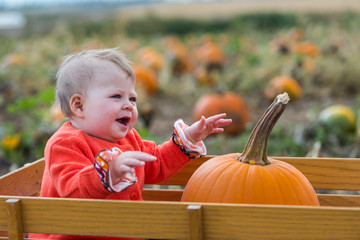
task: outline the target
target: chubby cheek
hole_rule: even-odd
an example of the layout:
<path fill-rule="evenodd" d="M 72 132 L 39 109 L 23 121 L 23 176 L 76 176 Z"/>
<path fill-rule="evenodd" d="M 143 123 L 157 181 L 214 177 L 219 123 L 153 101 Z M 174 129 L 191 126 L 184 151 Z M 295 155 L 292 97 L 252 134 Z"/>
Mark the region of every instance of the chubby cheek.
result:
<path fill-rule="evenodd" d="M 116 118 L 116 114 L 117 114 L 111 106 L 106 106 L 106 105 L 99 108 L 98 109 L 96 116 L 97 114 L 97 120 L 100 121 L 111 121 Z"/>
<path fill-rule="evenodd" d="M 137 108 L 134 108 L 133 113 L 132 111 L 132 116 L 130 124 L 131 128 L 133 128 L 138 118 L 138 112 Z"/>

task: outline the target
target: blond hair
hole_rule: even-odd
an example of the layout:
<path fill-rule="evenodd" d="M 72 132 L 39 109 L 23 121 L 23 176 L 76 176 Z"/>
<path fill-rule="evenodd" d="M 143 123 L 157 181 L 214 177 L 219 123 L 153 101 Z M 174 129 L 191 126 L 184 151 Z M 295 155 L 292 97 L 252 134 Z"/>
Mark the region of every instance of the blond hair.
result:
<path fill-rule="evenodd" d="M 85 50 L 65 56 L 60 66 L 56 76 L 57 77 L 56 92 L 56 102 L 60 105 L 64 115 L 68 117 L 72 114 L 69 103 L 72 96 L 77 93 L 84 94 L 86 88 L 91 82 L 96 75 L 96 70 L 103 67 L 100 63 L 104 61 L 115 63 L 119 68 L 129 75 L 130 78 L 135 81 L 135 75 L 131 67 L 131 62 L 126 58 L 124 54 L 120 52 L 115 48 L 109 49 Z"/>

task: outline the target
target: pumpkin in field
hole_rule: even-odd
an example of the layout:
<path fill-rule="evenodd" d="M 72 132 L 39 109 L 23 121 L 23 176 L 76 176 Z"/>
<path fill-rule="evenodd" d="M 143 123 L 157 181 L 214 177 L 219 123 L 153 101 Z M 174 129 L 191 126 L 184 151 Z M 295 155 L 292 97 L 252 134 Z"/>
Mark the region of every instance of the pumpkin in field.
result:
<path fill-rule="evenodd" d="M 221 113 L 226 113 L 228 118 L 232 118 L 232 123 L 224 128 L 224 133 L 230 135 L 236 135 L 244 131 L 246 127 L 250 120 L 250 112 L 243 98 L 239 95 L 233 92 L 225 91 L 226 92 L 210 93 L 205 95 L 200 98 L 195 104 L 193 111 L 193 120 L 196 121 L 200 120 L 201 116 L 209 117 L 209 116 Z"/>
<path fill-rule="evenodd" d="M 136 87 L 145 90 L 147 93 L 152 94 L 156 93 L 158 91 L 159 85 L 158 77 L 157 75 L 151 68 L 140 65 L 136 65 L 132 67 L 136 77 Z"/>
<path fill-rule="evenodd" d="M 319 54 L 319 50 L 317 46 L 313 43 L 309 41 L 305 41 L 303 42 L 302 42 L 294 44 L 293 48 L 293 52 L 300 55 L 304 56 L 308 56 L 314 58 L 318 56 Z"/>
<path fill-rule="evenodd" d="M 279 95 L 265 112 L 254 128 L 244 149 L 243 153 L 232 153 L 215 157 L 207 161 L 198 168 L 191 177 L 186 186 L 181 200 L 187 202 L 207 202 L 230 203 L 257 204 L 305 205 L 319 205 L 317 196 L 312 186 L 308 180 L 301 172 L 291 165 L 282 161 L 267 157 L 267 145 L 269 136 L 272 129 L 284 110 L 289 99 L 288 95 L 285 93 Z"/>
<path fill-rule="evenodd" d="M 344 133 L 354 131 L 356 127 L 356 117 L 354 111 L 350 108 L 348 106 L 337 104 L 338 105 L 333 105 L 326 108 L 321 111 L 319 115 L 319 119 L 320 123 L 326 127 L 331 131 L 337 134 L 341 134 Z"/>
<path fill-rule="evenodd" d="M 286 76 L 278 76 L 272 79 L 271 79 L 269 84 L 265 90 L 265 97 L 270 100 L 272 101 L 277 95 L 283 92 L 287 92 L 291 99 L 296 100 L 301 98 L 302 96 L 302 88 L 298 82 L 294 79 L 290 77 Z"/>
<path fill-rule="evenodd" d="M 223 66 L 225 62 L 225 56 L 220 46 L 212 40 L 210 40 L 212 39 L 204 41 L 204 42 L 196 51 L 196 56 L 198 61 L 205 66 L 206 66 L 207 70 L 210 71 L 214 69 L 222 69 Z"/>
<path fill-rule="evenodd" d="M 162 54 L 161 54 L 157 51 L 154 49 L 150 47 L 143 47 L 145 48 L 141 48 L 138 53 L 138 62 L 143 65 L 147 66 L 158 72 L 159 71 L 160 71 L 163 69 L 165 60 Z"/>
<path fill-rule="evenodd" d="M 25 56 L 19 53 L 10 53 L 12 54 L 8 54 L 3 61 L 2 65 L 5 66 L 15 65 L 20 66 L 24 66 L 27 62 L 27 60 Z"/>
<path fill-rule="evenodd" d="M 170 63 L 170 67 L 173 74 L 177 75 L 181 75 L 189 72 L 193 69 L 194 63 L 189 54 L 186 45 L 183 44 L 178 38 L 174 37 L 169 37 L 165 39 L 165 44 L 168 58 Z"/>

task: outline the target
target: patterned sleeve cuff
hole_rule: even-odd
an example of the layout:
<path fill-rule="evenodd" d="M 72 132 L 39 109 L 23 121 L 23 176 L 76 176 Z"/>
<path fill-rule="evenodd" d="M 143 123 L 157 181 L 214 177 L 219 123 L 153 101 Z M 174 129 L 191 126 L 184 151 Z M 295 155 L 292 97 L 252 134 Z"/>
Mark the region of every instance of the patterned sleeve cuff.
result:
<path fill-rule="evenodd" d="M 202 157 L 206 155 L 206 149 L 205 144 L 201 141 L 194 144 L 187 139 L 183 130 L 189 126 L 183 122 L 184 121 L 180 119 L 175 122 L 174 126 L 174 130 L 172 139 L 174 143 L 180 147 L 181 151 L 182 151 L 190 158 L 197 158 Z"/>
<path fill-rule="evenodd" d="M 100 177 L 100 181 L 101 181 L 105 188 L 111 192 L 120 192 L 124 190 L 134 184 L 137 180 L 135 173 L 127 173 L 124 178 L 121 179 L 119 183 L 115 184 L 113 184 L 111 179 L 108 162 L 119 156 L 121 154 L 121 150 L 117 148 L 113 148 L 110 150 L 106 149 L 99 152 L 95 157 L 95 159 L 94 166 L 97 172 Z"/>

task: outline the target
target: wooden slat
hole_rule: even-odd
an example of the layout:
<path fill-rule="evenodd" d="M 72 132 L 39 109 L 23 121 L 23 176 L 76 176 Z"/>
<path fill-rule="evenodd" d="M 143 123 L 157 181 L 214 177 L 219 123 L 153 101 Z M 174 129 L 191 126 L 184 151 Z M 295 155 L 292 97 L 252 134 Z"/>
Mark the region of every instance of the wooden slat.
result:
<path fill-rule="evenodd" d="M 189 231 L 188 239 L 191 240 L 203 240 L 203 230 L 202 211 L 202 206 L 200 205 L 190 205 L 187 207 L 189 219 L 188 221 Z"/>
<path fill-rule="evenodd" d="M 360 207 L 360 195 L 352 195 L 332 194 L 317 194 L 321 206 L 328 206 L 349 207 Z M 161 189 L 157 190 L 149 189 L 144 189 L 143 196 L 144 200 L 151 201 L 172 201 L 179 202 L 181 199 L 183 191 L 181 190 L 177 190 Z"/>
<path fill-rule="evenodd" d="M 154 190 L 145 189 L 143 194 L 145 202 L 93 200 L 16 197 L 21 199 L 21 213 L 24 232 L 32 232 L 105 236 L 115 236 L 141 238 L 172 239 L 187 239 L 191 236 L 195 238 L 201 238 L 201 234 L 190 235 L 189 222 L 192 219 L 201 218 L 202 238 L 207 239 L 334 239 L 360 239 L 360 195 L 317 194 L 322 207 L 275 206 L 265 205 L 187 203 L 179 202 L 182 194 L 182 190 L 170 190 L 166 189 Z M 275 157 L 293 165 L 305 174 L 315 189 L 328 190 L 339 190 L 360 191 L 360 159 L 316 158 L 301 158 Z M 6 175 L 0 178 L 0 194 L 5 194 L 18 196 L 35 194 L 40 190 L 42 172 L 44 168 L 44 161 L 40 160 L 28 166 Z M 212 156 L 194 160 L 177 174 L 161 184 L 168 185 L 185 185 L 195 169 Z M 0 233 L 9 229 L 5 200 L 15 197 L 6 196 L 0 196 Z M 189 213 L 188 205 L 201 206 L 201 215 Z M 14 218 L 16 223 L 21 222 L 19 218 Z M 18 234 L 22 231 L 15 228 Z"/>
<path fill-rule="evenodd" d="M 29 198 L 21 197 L 21 203 L 24 227 L 24 231 L 95 235 L 149 238 L 168 239 L 187 239 L 189 232 L 188 226 L 189 222 L 188 211 L 188 205 L 201 205 L 201 215 L 203 231 L 203 238 L 208 240 L 217 239 L 291 239 L 359 239 L 360 233 L 360 208 L 335 207 L 309 207 L 265 205 L 229 204 L 150 202 L 115 201 L 97 200 L 62 199 Z"/>
<path fill-rule="evenodd" d="M 146 238 L 167 239 L 186 239 L 188 234 L 188 214 L 186 209 L 186 205 L 166 202 L 115 201 L 103 200 L 96 200 L 66 199 L 21 197 L 22 214 L 24 226 L 23 227 L 24 232 L 68 234 L 98 236 Z M 7 198 L 2 195 L 0 198 Z"/>
<path fill-rule="evenodd" d="M 36 196 L 40 189 L 42 177 L 45 164 L 43 158 L 25 166 L 5 175 L 0 178 L 0 195 L 21 196 Z"/>
<path fill-rule="evenodd" d="M 197 159 L 193 159 L 190 163 L 183 167 L 183 168 L 170 178 L 158 184 L 163 185 L 181 185 L 185 186 L 187 182 L 195 170 L 203 163 L 211 158 L 211 156 L 205 156 L 205 157 Z"/>
<path fill-rule="evenodd" d="M 360 159 L 356 158 L 348 158 L 344 159 L 338 158 L 317 158 L 283 157 L 275 157 L 273 158 L 287 162 L 297 168 L 307 177 L 315 189 L 324 190 L 346 190 L 355 191 L 360 190 Z M 173 176 L 159 184 L 168 185 L 185 185 L 192 174 L 202 163 L 211 158 L 211 156 L 208 156 L 201 159 L 195 159 Z"/>
<path fill-rule="evenodd" d="M 142 195 L 142 196 L 144 200 L 153 201 L 180 201 L 183 192 L 182 190 L 178 190 L 160 189 L 156 190 L 152 189 L 144 189 Z"/>
<path fill-rule="evenodd" d="M 360 190 L 360 174 L 358 174 L 360 167 L 360 159 L 322 158 L 306 158 L 284 157 L 274 157 L 274 158 L 288 162 L 300 170 L 309 180 L 315 189 L 328 190 L 346 190 L 355 191 Z M 42 158 L 32 164 L 8 174 L 0 177 L 0 195 L 27 196 L 32 196 L 37 194 L 40 189 L 42 174 L 44 167 L 44 162 Z M 170 178 L 159 184 L 164 185 L 185 185 L 192 174 L 199 166 L 213 156 L 207 156 L 200 159 L 195 159 L 187 165 L 176 174 Z"/>
<path fill-rule="evenodd" d="M 0 232 L 7 232 L 8 230 L 8 223 L 6 207 L 5 200 L 6 202 L 7 198 L 1 198 L 0 196 Z M 0 234 L 0 236 L 3 236 L 5 234 Z"/>
<path fill-rule="evenodd" d="M 331 206 L 350 207 L 360 207 L 360 195 L 350 195 L 332 194 L 319 194 L 317 195 L 321 206 Z"/>
<path fill-rule="evenodd" d="M 336 158 L 298 158 L 276 157 L 277 159 L 282 160 L 294 166 L 304 174 L 308 179 L 311 183 L 315 189 L 324 190 L 346 190 L 355 191 L 360 190 L 360 159 L 356 158 L 348 158 L 344 159 Z"/>
<path fill-rule="evenodd" d="M 8 219 L 8 229 L 9 227 L 8 234 L 9 238 L 13 240 L 19 240 L 23 239 L 23 224 L 22 219 L 21 204 L 20 199 L 9 199 L 5 201 L 7 211 Z"/>
<path fill-rule="evenodd" d="M 360 233 L 360 208 L 340 208 L 318 207 L 294 207 L 254 205 L 231 205 L 219 204 L 217 205 L 203 205 L 203 216 L 204 238 L 208 240 L 217 239 L 227 240 L 228 239 L 251 239 L 255 240 L 260 239 L 283 239 L 292 240 L 315 239 L 319 240 L 326 239 L 359 239 Z"/>

